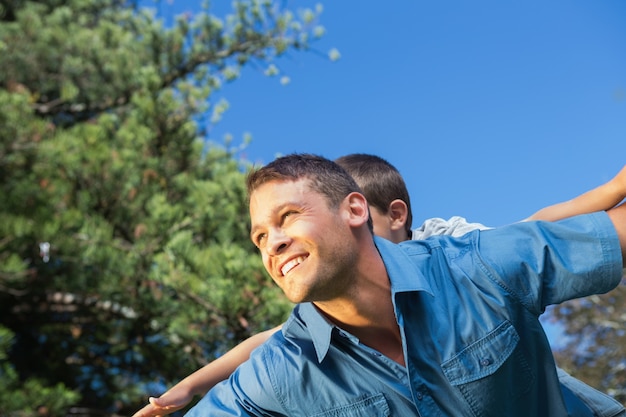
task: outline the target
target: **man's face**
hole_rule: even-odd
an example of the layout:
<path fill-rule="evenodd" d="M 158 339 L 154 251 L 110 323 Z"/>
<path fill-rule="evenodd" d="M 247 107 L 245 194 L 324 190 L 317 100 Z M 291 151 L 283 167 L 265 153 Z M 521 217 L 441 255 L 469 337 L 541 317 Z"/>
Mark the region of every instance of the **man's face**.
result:
<path fill-rule="evenodd" d="M 343 295 L 351 280 L 358 253 L 358 247 L 351 229 L 347 221 L 348 213 L 346 199 L 337 210 L 329 208 L 326 198 L 319 193 L 311 190 L 306 179 L 294 181 L 271 181 L 259 187 L 250 195 L 251 239 L 260 250 L 265 268 L 272 278 L 292 302 L 316 301 L 328 301 Z"/>

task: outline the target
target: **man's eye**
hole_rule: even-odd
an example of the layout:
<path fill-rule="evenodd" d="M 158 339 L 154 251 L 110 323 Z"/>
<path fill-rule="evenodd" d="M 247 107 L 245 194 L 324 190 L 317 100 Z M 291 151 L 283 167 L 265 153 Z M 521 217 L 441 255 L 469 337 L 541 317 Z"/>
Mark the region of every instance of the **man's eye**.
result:
<path fill-rule="evenodd" d="M 266 235 L 265 233 L 262 233 L 257 235 L 256 240 L 255 240 L 257 245 L 260 246 L 265 239 Z"/>

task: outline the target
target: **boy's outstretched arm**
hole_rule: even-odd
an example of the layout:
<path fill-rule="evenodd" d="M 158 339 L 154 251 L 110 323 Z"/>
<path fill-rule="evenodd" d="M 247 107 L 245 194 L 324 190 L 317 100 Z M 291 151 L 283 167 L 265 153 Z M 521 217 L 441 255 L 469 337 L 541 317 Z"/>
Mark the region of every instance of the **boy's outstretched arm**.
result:
<path fill-rule="evenodd" d="M 218 383 L 228 378 L 238 366 L 249 358 L 251 351 L 263 343 L 275 332 L 282 327 L 278 327 L 256 334 L 245 340 L 223 355 L 186 377 L 159 397 L 150 397 L 148 404 L 134 414 L 133 417 L 150 417 L 166 415 L 182 409 L 191 402 L 196 395 L 202 396 Z"/>
<path fill-rule="evenodd" d="M 570 200 L 552 205 L 541 209 L 525 220 L 539 220 L 554 221 L 582 214 L 605 210 L 612 208 L 619 204 L 626 196 L 626 167 L 625 165 L 617 175 L 607 182 Z"/>

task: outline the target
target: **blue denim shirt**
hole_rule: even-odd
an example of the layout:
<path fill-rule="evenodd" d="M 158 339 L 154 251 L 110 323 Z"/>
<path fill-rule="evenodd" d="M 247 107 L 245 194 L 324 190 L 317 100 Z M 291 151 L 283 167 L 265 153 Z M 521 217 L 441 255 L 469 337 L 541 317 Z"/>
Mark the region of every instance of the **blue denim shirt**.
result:
<path fill-rule="evenodd" d="M 549 344 L 538 319 L 547 305 L 574 298 L 608 291 L 619 283 L 622 272 L 620 245 L 613 228 L 605 213 L 596 213 L 553 223 L 528 222 L 480 232 L 472 232 L 460 238 L 438 237 L 396 245 L 376 237 L 376 243 L 387 269 L 392 288 L 391 295 L 400 329 L 407 366 L 402 366 L 359 342 L 357 338 L 332 325 L 309 303 L 297 305 L 283 329 L 254 351 L 250 359 L 239 367 L 229 380 L 217 385 L 189 412 L 189 416 L 402 416 L 465 416 L 548 417 L 574 415 L 622 415 L 623 409 L 618 403 L 600 393 L 593 399 L 605 413 L 596 414 L 560 388 Z"/>

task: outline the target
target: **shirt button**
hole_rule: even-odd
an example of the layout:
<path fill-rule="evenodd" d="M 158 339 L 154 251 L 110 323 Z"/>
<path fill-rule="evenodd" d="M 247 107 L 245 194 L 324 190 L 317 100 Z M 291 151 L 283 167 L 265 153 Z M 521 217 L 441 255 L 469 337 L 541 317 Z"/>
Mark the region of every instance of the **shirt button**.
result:
<path fill-rule="evenodd" d="M 421 401 L 423 398 L 423 394 L 421 392 L 417 392 L 416 395 L 417 400 Z"/>
<path fill-rule="evenodd" d="M 483 366 L 487 366 L 491 365 L 492 361 L 490 358 L 484 358 L 480 360 L 480 365 Z"/>

